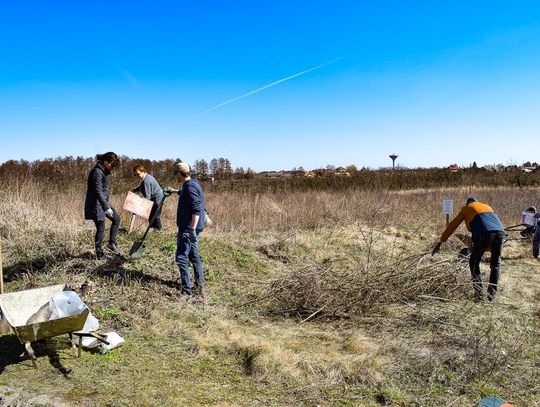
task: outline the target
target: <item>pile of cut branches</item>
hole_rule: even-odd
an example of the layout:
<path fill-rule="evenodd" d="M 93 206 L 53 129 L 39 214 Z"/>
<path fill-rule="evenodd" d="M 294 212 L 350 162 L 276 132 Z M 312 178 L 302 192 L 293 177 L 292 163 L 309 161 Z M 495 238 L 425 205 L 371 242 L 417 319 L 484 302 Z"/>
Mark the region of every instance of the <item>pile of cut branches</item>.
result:
<path fill-rule="evenodd" d="M 273 313 L 310 319 L 316 316 L 325 316 L 331 318 L 340 318 L 365 315 L 379 312 L 385 305 L 420 302 L 428 299 L 445 300 L 462 296 L 471 287 L 467 261 L 456 257 L 436 261 L 424 253 L 407 257 L 391 257 L 379 256 L 376 261 L 372 261 L 368 264 L 360 264 L 356 270 L 337 268 L 324 268 L 316 264 L 310 264 L 272 281 L 269 287 L 269 308 Z"/>

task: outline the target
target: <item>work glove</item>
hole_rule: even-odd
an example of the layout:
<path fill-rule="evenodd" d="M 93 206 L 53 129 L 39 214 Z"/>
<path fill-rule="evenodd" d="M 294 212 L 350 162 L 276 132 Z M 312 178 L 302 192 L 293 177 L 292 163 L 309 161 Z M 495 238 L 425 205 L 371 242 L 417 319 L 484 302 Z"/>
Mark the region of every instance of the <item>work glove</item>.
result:
<path fill-rule="evenodd" d="M 204 214 L 204 222 L 205 226 L 211 226 L 213 223 L 209 215 L 205 209 Z"/>
<path fill-rule="evenodd" d="M 197 237 L 196 230 L 191 228 L 188 230 L 189 236 L 189 240 L 191 243 L 195 243 L 197 241 Z"/>
<path fill-rule="evenodd" d="M 440 251 L 440 250 L 442 243 L 441 241 L 438 241 L 435 245 L 433 249 L 432 250 L 432 256 Z"/>
<path fill-rule="evenodd" d="M 113 217 L 114 213 L 112 208 L 110 208 L 106 210 L 105 213 L 108 217 Z"/>
<path fill-rule="evenodd" d="M 164 195 L 168 197 L 169 196 L 174 192 L 173 188 L 169 187 L 167 187 L 163 189 L 163 191 Z"/>

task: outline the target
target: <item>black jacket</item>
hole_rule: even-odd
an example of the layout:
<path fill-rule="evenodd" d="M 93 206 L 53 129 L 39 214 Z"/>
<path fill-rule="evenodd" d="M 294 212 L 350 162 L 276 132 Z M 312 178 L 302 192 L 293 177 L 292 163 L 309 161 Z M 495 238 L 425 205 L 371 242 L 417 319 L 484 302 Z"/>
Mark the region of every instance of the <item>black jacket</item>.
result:
<path fill-rule="evenodd" d="M 96 220 L 100 221 L 105 219 L 105 211 L 112 207 L 109 201 L 109 196 L 108 181 L 107 177 L 108 173 L 102 164 L 99 163 L 90 171 L 87 182 L 87 192 L 85 202 L 84 214 L 86 219 Z"/>

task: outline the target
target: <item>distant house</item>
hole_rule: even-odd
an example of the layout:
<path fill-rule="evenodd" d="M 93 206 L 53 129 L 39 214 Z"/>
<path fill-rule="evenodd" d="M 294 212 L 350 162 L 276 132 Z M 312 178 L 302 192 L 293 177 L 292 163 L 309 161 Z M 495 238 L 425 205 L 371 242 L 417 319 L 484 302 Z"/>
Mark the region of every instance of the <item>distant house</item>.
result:
<path fill-rule="evenodd" d="M 539 166 L 537 162 L 533 162 L 527 161 L 520 166 L 520 169 L 524 172 L 529 173 L 534 171 L 538 169 Z"/>
<path fill-rule="evenodd" d="M 307 172 L 304 172 L 303 176 L 307 178 L 312 178 L 316 177 L 316 174 L 314 172 L 310 171 L 305 171 Z"/>
<path fill-rule="evenodd" d="M 461 169 L 457 164 L 453 164 L 447 167 L 447 169 L 451 172 L 457 172 Z"/>
<path fill-rule="evenodd" d="M 342 167 L 337 167 L 334 173 L 335 176 L 346 177 L 350 177 L 351 175 L 347 170 L 346 168 Z"/>
<path fill-rule="evenodd" d="M 537 167 L 533 166 L 523 166 L 519 168 L 524 172 L 529 173 L 535 171 Z"/>

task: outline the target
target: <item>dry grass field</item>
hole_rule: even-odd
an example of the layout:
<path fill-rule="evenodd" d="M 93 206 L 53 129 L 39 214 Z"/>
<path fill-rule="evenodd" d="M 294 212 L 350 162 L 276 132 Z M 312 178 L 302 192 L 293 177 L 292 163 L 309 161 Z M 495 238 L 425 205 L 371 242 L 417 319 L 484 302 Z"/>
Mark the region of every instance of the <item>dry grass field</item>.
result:
<path fill-rule="evenodd" d="M 469 194 L 495 207 L 506 226 L 517 224 L 521 210 L 537 202 L 540 189 L 496 188 L 471 188 L 400 191 L 312 191 L 251 194 L 240 192 L 212 192 L 207 195 L 207 207 L 215 223 L 202 234 L 201 249 L 208 277 L 204 302 L 185 302 L 178 292 L 179 271 L 171 261 L 175 248 L 175 197 L 167 201 L 164 213 L 165 231 L 150 234 L 145 253 L 138 261 L 93 260 L 93 223 L 82 220 L 83 196 L 78 188 L 60 193 L 41 182 L 1 182 L 0 219 L 6 292 L 61 283 L 77 288 L 86 282 L 90 288 L 83 299 L 100 321 L 102 332 L 115 330 L 126 339 L 125 345 L 106 354 L 85 352 L 77 359 L 66 335 L 35 343 L 39 369 L 34 369 L 30 361 L 20 357 L 23 347 L 12 334 L 0 335 L 0 395 L 11 405 L 42 406 L 473 406 L 483 395 L 497 395 L 521 407 L 540 406 L 540 264 L 532 258 L 530 242 L 512 238 L 504 245 L 500 294 L 493 303 L 474 302 L 467 261 L 457 255 L 463 244 L 453 236 L 438 255 L 431 257 L 430 249 L 445 225 L 441 210 L 442 198 L 454 198 L 456 211 Z M 120 246 L 125 254 L 144 227 L 141 221 L 135 234 L 120 233 Z M 123 195 L 115 195 L 112 201 L 120 209 Z M 123 226 L 128 227 L 128 215 L 123 213 Z"/>

